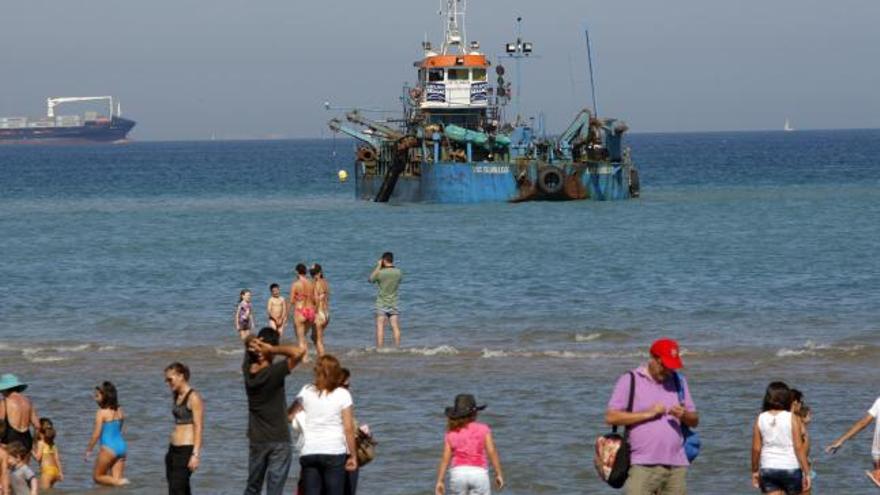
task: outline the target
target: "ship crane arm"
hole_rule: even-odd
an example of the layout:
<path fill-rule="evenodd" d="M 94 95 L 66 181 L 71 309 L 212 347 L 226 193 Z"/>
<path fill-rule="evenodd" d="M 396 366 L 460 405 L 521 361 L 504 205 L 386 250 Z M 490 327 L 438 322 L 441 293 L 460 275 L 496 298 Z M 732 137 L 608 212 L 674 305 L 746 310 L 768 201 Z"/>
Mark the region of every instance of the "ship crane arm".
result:
<path fill-rule="evenodd" d="M 342 133 L 366 143 L 377 151 L 381 149 L 382 140 L 377 136 L 366 134 L 365 132 L 349 127 L 335 117 L 328 122 L 328 127 L 333 131 Z"/>
<path fill-rule="evenodd" d="M 559 142 L 564 145 L 567 144 L 572 144 L 579 138 L 585 139 L 588 133 L 588 130 L 590 118 L 590 111 L 587 109 L 582 109 L 576 116 L 572 122 L 564 132 L 560 135 Z"/>
<path fill-rule="evenodd" d="M 104 100 L 108 101 L 110 109 L 110 116 L 118 115 L 122 111 L 114 112 L 114 104 L 112 96 L 89 96 L 87 97 L 53 97 L 47 98 L 47 117 L 55 117 L 55 107 L 60 104 L 65 103 L 89 101 L 99 101 Z"/>
<path fill-rule="evenodd" d="M 380 134 L 390 140 L 396 140 L 401 139 L 404 135 L 402 132 L 380 123 L 367 118 L 356 111 L 353 111 L 346 114 L 347 121 L 366 127 L 376 133 Z"/>

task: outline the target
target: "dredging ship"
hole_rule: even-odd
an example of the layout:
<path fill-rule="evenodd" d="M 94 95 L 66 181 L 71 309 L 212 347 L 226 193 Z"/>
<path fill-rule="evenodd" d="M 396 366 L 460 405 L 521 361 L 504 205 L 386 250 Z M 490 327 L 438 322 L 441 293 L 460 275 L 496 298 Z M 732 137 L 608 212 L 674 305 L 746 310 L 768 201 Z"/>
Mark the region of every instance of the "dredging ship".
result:
<path fill-rule="evenodd" d="M 622 140 L 628 126 L 620 120 L 598 117 L 586 108 L 578 111 L 570 125 L 558 136 L 546 137 L 531 121 L 518 115 L 509 123 L 504 117 L 512 95 L 510 83 L 505 82 L 503 66 L 496 66 L 497 81 L 494 87 L 489 84 L 490 62 L 478 42 L 466 40 L 464 27 L 466 0 L 446 0 L 443 8 L 445 39 L 438 51 L 428 41 L 422 42 L 423 57 L 413 65 L 417 68 L 417 83 L 404 85 L 402 94 L 403 118 L 381 121 L 373 120 L 356 110 L 347 113 L 344 120 L 335 117 L 328 124 L 331 130 L 353 137 L 358 141 L 354 171 L 356 198 L 379 202 L 425 202 L 448 203 L 512 202 L 538 200 L 617 200 L 639 197 L 639 175 Z M 529 56 L 533 45 L 518 37 L 516 42 L 505 46 L 508 56 Z"/>
<path fill-rule="evenodd" d="M 0 117 L 0 144 L 82 143 L 109 143 L 123 141 L 137 122 L 121 117 L 121 104 L 111 96 L 89 96 L 85 97 L 47 97 L 47 116 L 36 119 L 30 119 L 26 117 Z M 61 104 L 87 101 L 107 101 L 109 105 L 109 115 L 105 116 L 93 111 L 80 115 L 56 115 L 56 107 Z"/>

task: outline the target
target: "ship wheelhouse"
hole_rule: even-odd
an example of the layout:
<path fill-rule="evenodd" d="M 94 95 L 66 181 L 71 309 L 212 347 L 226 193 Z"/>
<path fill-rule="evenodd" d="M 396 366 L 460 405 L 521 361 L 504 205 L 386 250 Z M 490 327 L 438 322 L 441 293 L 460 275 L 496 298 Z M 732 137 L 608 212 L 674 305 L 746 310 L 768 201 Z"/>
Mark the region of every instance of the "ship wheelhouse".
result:
<path fill-rule="evenodd" d="M 483 127 L 486 121 L 487 111 L 490 107 L 491 90 L 488 84 L 488 70 L 490 63 L 483 54 L 476 52 L 462 55 L 454 54 L 438 54 L 426 50 L 425 58 L 414 64 L 418 69 L 418 80 L 414 94 L 417 106 L 426 123 L 443 124 L 453 124 L 473 129 Z"/>

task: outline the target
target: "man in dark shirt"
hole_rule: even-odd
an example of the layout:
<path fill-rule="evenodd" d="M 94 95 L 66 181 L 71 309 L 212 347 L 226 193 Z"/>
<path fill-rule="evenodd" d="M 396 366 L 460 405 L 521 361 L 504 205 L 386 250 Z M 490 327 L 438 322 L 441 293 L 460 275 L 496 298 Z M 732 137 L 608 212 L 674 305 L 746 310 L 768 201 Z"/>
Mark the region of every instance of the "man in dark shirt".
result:
<path fill-rule="evenodd" d="M 267 495 L 282 495 L 292 460 L 291 442 L 286 413 L 285 378 L 301 361 L 304 352 L 297 346 L 280 346 L 278 333 L 274 329 L 267 327 L 262 329 L 257 337 L 248 337 L 245 342 L 246 350 L 242 368 L 249 412 L 248 427 L 249 449 L 248 480 L 244 495 L 260 495 L 265 478 Z M 273 363 L 274 355 L 281 355 L 287 358 Z"/>

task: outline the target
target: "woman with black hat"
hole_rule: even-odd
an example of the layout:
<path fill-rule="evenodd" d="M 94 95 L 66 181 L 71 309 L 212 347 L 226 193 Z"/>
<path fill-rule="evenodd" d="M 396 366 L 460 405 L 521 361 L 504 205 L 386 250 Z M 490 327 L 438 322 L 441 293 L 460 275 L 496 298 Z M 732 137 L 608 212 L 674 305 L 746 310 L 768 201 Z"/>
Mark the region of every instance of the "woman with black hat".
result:
<path fill-rule="evenodd" d="M 476 421 L 478 411 L 485 409 L 486 405 L 477 406 L 474 396 L 469 394 L 456 395 L 454 406 L 446 408 L 445 413 L 448 419 L 442 458 L 438 470 L 437 481 L 435 487 L 435 495 L 444 495 L 446 491 L 444 480 L 447 469 L 451 463 L 449 486 L 452 494 L 459 495 L 488 495 L 491 491 L 489 478 L 487 457 L 492 463 L 495 473 L 495 483 L 498 490 L 504 487 L 502 468 L 489 425 Z"/>

